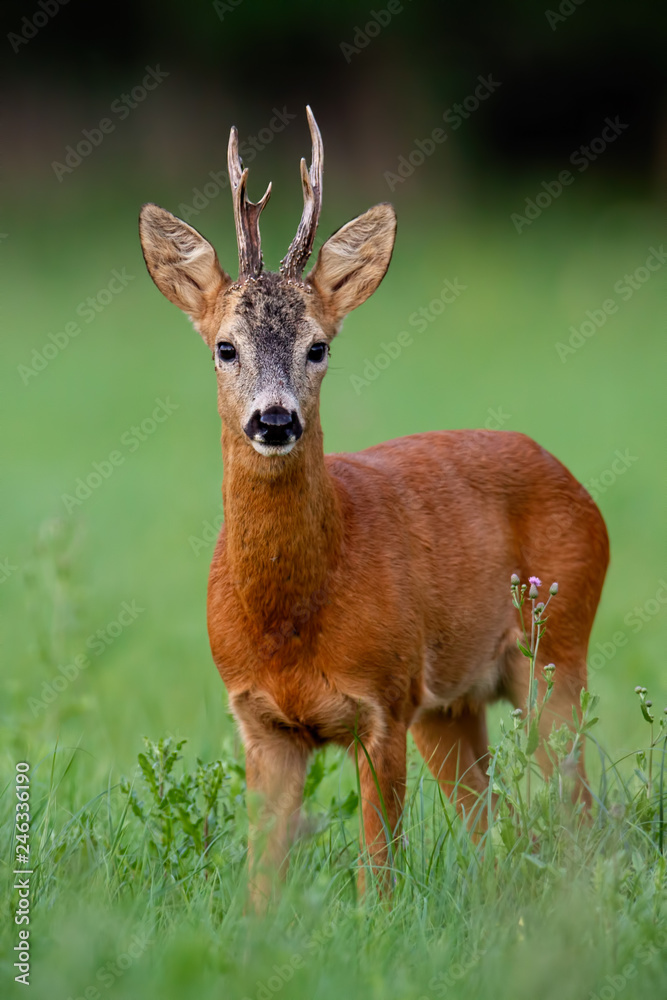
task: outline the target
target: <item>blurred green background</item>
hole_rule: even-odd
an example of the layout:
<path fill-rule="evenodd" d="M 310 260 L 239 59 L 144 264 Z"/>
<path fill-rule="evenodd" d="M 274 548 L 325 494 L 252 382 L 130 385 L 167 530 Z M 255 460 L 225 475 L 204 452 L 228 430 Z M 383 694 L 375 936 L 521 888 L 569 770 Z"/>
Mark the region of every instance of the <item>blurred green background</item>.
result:
<path fill-rule="evenodd" d="M 244 3 L 149 6 L 116 4 L 101 27 L 91 6 L 65 5 L 40 28 L 29 27 L 24 4 L 5 7 L 2 283 L 4 458 L 0 602 L 7 696 L 2 701 L 5 735 L 16 751 L 81 740 L 101 768 L 128 766 L 142 732 L 187 734 L 201 752 L 213 756 L 225 718 L 224 692 L 209 658 L 205 626 L 205 590 L 222 474 L 213 372 L 206 349 L 177 310 L 160 296 L 145 272 L 136 231 L 138 207 L 150 199 L 185 217 L 215 243 L 224 267 L 237 265 L 230 199 L 224 171 L 228 128 L 235 122 L 249 152 L 251 197 L 273 179 L 275 193 L 262 221 L 266 266 L 275 268 L 295 230 L 301 206 L 297 158 L 310 152 L 304 105 L 311 102 L 325 139 L 325 197 L 319 240 L 377 200 L 393 201 L 400 230 L 390 272 L 373 300 L 349 318 L 335 348 L 322 399 L 327 450 L 355 450 L 390 437 L 434 428 L 487 426 L 518 429 L 535 437 L 595 491 L 612 536 L 612 564 L 593 640 L 603 645 L 591 683 L 605 698 L 610 741 L 620 748 L 633 737 L 624 721 L 627 693 L 639 681 L 664 685 L 662 664 L 667 618 L 665 511 L 665 265 L 645 260 L 663 238 L 667 145 L 658 11 L 641 3 L 610 8 L 592 3 L 544 12 L 531 5 L 395 4 L 371 12 L 362 4 Z M 116 616 L 122 602 L 135 600 L 144 611 L 43 711 L 27 703 Z M 65 499 L 116 450 L 122 461 L 82 503 Z M 415 338 L 385 370 L 384 347 L 405 329 Z M 98 142 L 78 164 L 66 149 L 85 141 L 84 129 Z M 607 143 L 595 144 L 608 118 L 626 126 Z M 171 400 L 169 418 L 150 427 L 156 399 Z M 462 291 L 443 307 L 438 300 L 447 279 Z M 573 179 L 556 198 L 558 174 L 568 168 Z M 146 66 L 157 70 L 141 98 Z M 276 108 L 288 124 L 272 130 Z M 149 420 L 139 438 L 129 429 Z M 98 130 L 105 117 L 114 131 Z"/>
<path fill-rule="evenodd" d="M 664 10 L 648 2 L 562 4 L 549 12 L 533 4 L 394 3 L 390 8 L 349 2 L 121 3 L 102 8 L 73 1 L 31 28 L 21 20 L 47 8 L 14 3 L 4 5 L 2 207 L 0 216 L 3 450 L 0 615 L 3 686 L 0 715 L 6 764 L 78 745 L 77 780 L 87 795 L 132 767 L 143 734 L 187 736 L 189 754 L 212 760 L 231 729 L 222 685 L 210 659 L 204 618 L 208 565 L 220 516 L 222 468 L 214 376 L 208 352 L 182 315 L 159 295 L 145 271 L 137 234 L 137 211 L 149 199 L 186 218 L 215 244 L 224 267 L 236 267 L 231 201 L 224 178 L 228 129 L 234 123 L 255 154 L 249 157 L 251 198 L 273 178 L 274 195 L 261 221 L 265 261 L 274 270 L 293 235 L 302 209 L 297 160 L 310 152 L 304 105 L 312 104 L 325 141 L 325 179 L 321 239 L 375 202 L 391 200 L 399 213 L 398 241 L 389 273 L 374 298 L 348 319 L 335 347 L 321 398 L 327 451 L 357 450 L 387 438 L 431 429 L 486 426 L 525 431 L 550 450 L 596 493 L 611 536 L 612 562 L 593 636 L 591 687 L 602 695 L 602 740 L 618 754 L 637 745 L 642 722 L 629 708 L 633 686 L 643 682 L 664 702 L 667 623 L 665 288 L 667 284 L 664 205 L 667 188 L 667 106 L 664 73 Z M 68 498 L 115 451 L 113 470 L 76 506 Z M 66 155 L 106 118 L 114 125 L 79 163 Z M 83 652 L 90 663 L 56 692 L 52 682 Z M 386 348 L 405 329 L 414 341 L 384 368 Z M 141 97 L 147 66 L 169 75 Z M 474 106 L 479 79 L 492 76 L 494 91 Z M 600 148 L 606 118 L 626 126 Z M 441 310 L 439 297 L 447 280 L 461 292 Z M 276 109 L 291 118 L 282 131 L 270 131 Z M 470 567 L 484 602 L 484 567 Z M 573 178 L 558 195 L 557 177 L 566 169 Z M 168 419 L 151 422 L 159 399 Z M 136 610 L 117 627 L 124 602 Z M 426 309 L 424 330 L 409 318 Z"/>

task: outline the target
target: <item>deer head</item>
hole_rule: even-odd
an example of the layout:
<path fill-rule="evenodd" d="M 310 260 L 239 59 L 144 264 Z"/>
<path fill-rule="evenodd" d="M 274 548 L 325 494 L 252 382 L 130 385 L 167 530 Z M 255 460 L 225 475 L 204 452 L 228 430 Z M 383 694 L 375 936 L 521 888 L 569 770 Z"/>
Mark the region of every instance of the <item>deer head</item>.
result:
<path fill-rule="evenodd" d="M 312 144 L 312 162 L 309 170 L 301 159 L 304 208 L 300 224 L 278 272 L 264 272 L 258 219 L 270 196 L 271 184 L 259 202 L 249 202 L 246 191 L 248 171 L 240 164 L 237 129 L 231 128 L 228 157 L 239 258 L 239 274 L 236 281 L 222 268 L 211 244 L 198 231 L 155 204 L 144 204 L 140 217 L 140 238 L 148 271 L 162 293 L 187 314 L 212 351 L 217 374 L 219 413 L 228 432 L 263 456 L 278 457 L 288 455 L 319 423 L 319 394 L 329 355 L 329 346 L 348 312 L 362 304 L 377 288 L 389 265 L 395 239 L 396 219 L 392 205 L 380 203 L 338 230 L 322 245 L 315 265 L 304 280 L 303 272 L 313 247 L 321 207 L 323 150 L 321 136 L 311 110 L 307 108 Z"/>

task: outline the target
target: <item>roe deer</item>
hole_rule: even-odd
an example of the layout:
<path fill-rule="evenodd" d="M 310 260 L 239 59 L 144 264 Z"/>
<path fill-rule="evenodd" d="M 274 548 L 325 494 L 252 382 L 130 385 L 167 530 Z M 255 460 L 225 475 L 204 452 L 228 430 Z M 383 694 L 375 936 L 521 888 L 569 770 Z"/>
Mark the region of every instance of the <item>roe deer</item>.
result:
<path fill-rule="evenodd" d="M 324 455 L 318 400 L 332 342 L 346 315 L 374 293 L 387 270 L 395 241 L 396 217 L 390 204 L 378 204 L 342 227 L 324 243 L 309 275 L 302 275 L 313 246 L 322 200 L 322 139 L 309 107 L 312 165 L 300 160 L 305 208 L 297 232 L 277 273 L 264 272 L 258 221 L 272 186 L 257 204 L 248 200 L 235 127 L 231 131 L 228 156 L 239 257 L 239 277 L 235 280 L 220 267 L 214 248 L 194 228 L 153 204 L 144 204 L 140 219 L 141 242 L 148 271 L 162 293 L 188 315 L 214 355 L 222 429 L 224 522 L 213 556 L 207 595 L 210 646 L 245 744 L 252 842 L 261 829 L 265 847 L 250 862 L 255 899 L 267 892 L 272 871 L 283 869 L 297 822 L 310 752 L 330 742 L 358 748 L 365 842 L 378 871 L 387 863 L 387 833 L 396 831 L 405 795 L 407 730 L 445 791 L 458 787 L 458 806 L 468 810 L 487 785 L 488 745 L 484 706 L 500 697 L 525 707 L 529 677 L 526 662 L 517 648 L 518 622 L 509 597 L 510 575 L 534 573 L 561 586 L 537 664 L 556 662 L 555 689 L 541 723 L 546 736 L 554 722 L 570 721 L 586 678 L 587 645 L 608 562 L 608 539 L 604 521 L 589 494 L 557 459 L 521 433 L 498 431 L 433 431 L 386 442 L 355 454 Z M 579 761 L 580 794 L 586 795 L 584 765 Z"/>

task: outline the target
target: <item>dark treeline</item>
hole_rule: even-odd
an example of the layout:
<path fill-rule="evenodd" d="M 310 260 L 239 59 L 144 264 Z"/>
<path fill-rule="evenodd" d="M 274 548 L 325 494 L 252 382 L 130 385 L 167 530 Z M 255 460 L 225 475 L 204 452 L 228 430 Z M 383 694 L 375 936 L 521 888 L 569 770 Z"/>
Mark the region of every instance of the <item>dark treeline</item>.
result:
<path fill-rule="evenodd" d="M 372 116 L 392 123 L 394 134 L 408 143 L 439 123 L 434 116 L 474 93 L 478 78 L 491 76 L 502 85 L 491 105 L 471 121 L 466 137 L 483 163 L 488 157 L 502 169 L 563 160 L 584 141 L 597 136 L 607 116 L 619 116 L 632 130 L 632 141 L 617 144 L 613 167 L 639 176 L 655 170 L 656 158 L 663 157 L 667 116 L 664 78 L 665 8 L 651 0 L 609 4 L 598 0 L 559 0 L 550 6 L 524 0 L 504 4 L 397 0 L 380 0 L 374 5 L 346 0 L 320 4 L 298 0 L 197 0 L 191 4 L 178 0 L 120 0 L 112 5 L 84 4 L 83 0 L 10 0 L 3 5 L 2 93 L 40 92 L 47 105 L 51 94 L 66 92 L 69 100 L 121 89 L 148 65 L 168 66 L 188 82 L 188 101 L 193 92 L 226 110 L 259 108 L 257 127 L 267 105 L 302 107 L 308 101 L 339 121 L 342 134 Z"/>

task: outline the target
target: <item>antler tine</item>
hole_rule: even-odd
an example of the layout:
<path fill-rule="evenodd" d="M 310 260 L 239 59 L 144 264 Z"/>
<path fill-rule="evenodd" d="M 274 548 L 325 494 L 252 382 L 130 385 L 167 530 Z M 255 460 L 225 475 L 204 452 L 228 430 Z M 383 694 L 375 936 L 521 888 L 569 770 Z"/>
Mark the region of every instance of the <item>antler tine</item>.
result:
<path fill-rule="evenodd" d="M 243 169 L 238 149 L 238 132 L 235 126 L 231 128 L 228 149 L 228 170 L 231 184 L 239 258 L 239 281 L 258 276 L 263 265 L 259 227 L 259 217 L 270 197 L 272 186 L 270 182 L 265 193 L 258 203 L 252 203 L 247 196 L 247 186 L 248 168 Z"/>
<path fill-rule="evenodd" d="M 291 279 L 299 280 L 312 251 L 322 205 L 323 153 L 323 145 L 321 135 L 311 108 L 308 105 L 306 109 L 312 142 L 312 162 L 308 171 L 305 158 L 301 159 L 300 167 L 304 198 L 304 209 L 296 234 L 280 266 L 281 273 Z"/>

